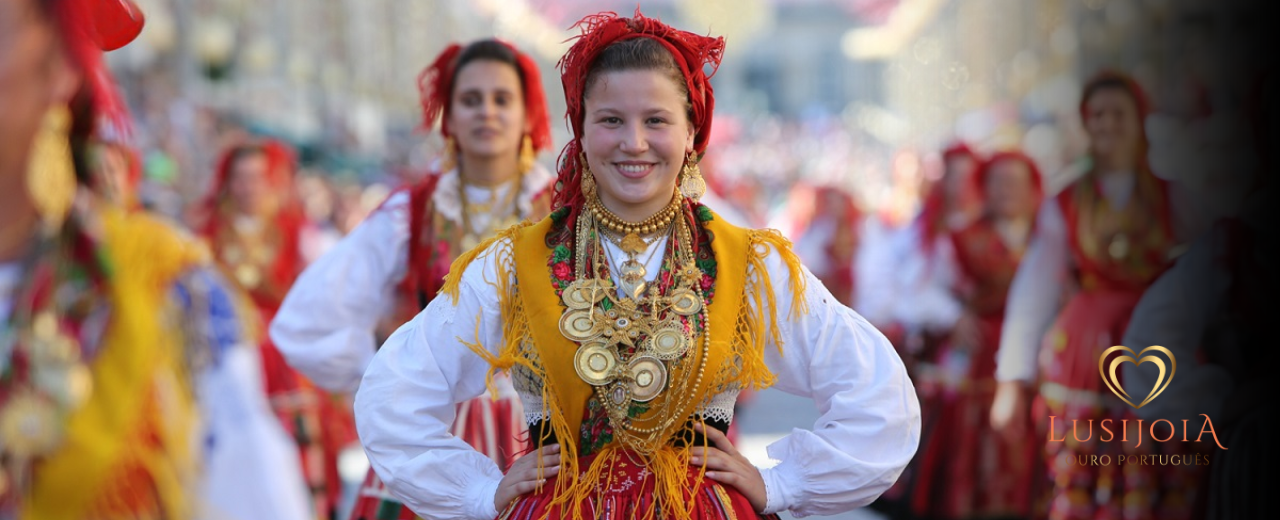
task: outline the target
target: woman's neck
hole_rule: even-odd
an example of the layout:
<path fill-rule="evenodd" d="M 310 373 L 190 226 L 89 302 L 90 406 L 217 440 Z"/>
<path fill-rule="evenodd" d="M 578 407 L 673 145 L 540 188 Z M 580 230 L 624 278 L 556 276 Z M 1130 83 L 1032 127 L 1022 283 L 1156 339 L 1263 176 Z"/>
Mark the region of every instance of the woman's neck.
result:
<path fill-rule="evenodd" d="M 1138 162 L 1136 154 L 1116 154 L 1109 156 L 1095 156 L 1095 167 L 1099 174 L 1105 176 L 1130 174 L 1137 170 Z"/>
<path fill-rule="evenodd" d="M 516 157 L 508 157 L 504 154 L 496 157 L 479 157 L 464 155 L 463 159 L 458 168 L 460 177 L 464 184 L 491 188 L 507 183 L 519 175 Z"/>

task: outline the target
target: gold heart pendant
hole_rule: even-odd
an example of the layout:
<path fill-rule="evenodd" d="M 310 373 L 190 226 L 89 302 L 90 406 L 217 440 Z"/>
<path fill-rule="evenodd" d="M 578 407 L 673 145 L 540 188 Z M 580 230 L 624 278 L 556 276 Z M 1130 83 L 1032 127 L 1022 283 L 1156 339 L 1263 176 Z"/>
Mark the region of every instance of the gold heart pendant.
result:
<path fill-rule="evenodd" d="M 1140 408 L 1153 400 L 1167 388 L 1176 372 L 1176 359 L 1169 350 L 1161 346 L 1150 346 L 1135 354 L 1133 350 L 1123 346 L 1113 346 L 1105 351 L 1099 358 L 1099 370 L 1104 382 L 1110 390 L 1122 400 L 1135 408 Z M 1131 362 L 1138 366 L 1149 361 L 1158 367 L 1159 373 L 1157 380 L 1151 391 L 1141 403 L 1135 405 L 1129 398 L 1129 394 L 1121 386 L 1117 372 L 1119 365 L 1126 361 Z M 1162 352 L 1168 359 L 1170 364 L 1167 368 L 1163 359 L 1153 356 L 1141 356 L 1148 351 Z M 1108 356 L 1117 351 L 1127 351 L 1131 355 L 1120 355 L 1107 363 Z"/>

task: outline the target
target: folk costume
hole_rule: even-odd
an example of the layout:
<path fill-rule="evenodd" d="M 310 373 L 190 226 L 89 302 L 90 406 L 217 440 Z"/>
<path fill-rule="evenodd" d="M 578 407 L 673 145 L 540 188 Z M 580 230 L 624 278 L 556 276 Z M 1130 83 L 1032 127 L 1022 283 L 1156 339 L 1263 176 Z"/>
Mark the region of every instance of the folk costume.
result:
<path fill-rule="evenodd" d="M 267 325 L 276 313 L 286 293 L 303 266 L 299 241 L 305 218 L 297 201 L 287 195 L 278 202 L 270 215 L 252 216 L 235 213 L 229 195 L 232 171 L 238 155 L 248 149 L 267 157 L 267 182 L 285 193 L 290 193 L 295 165 L 292 151 L 280 141 L 266 140 L 236 145 L 224 152 L 218 163 L 210 193 L 205 202 L 206 222 L 201 231 L 213 252 L 223 274 L 246 296 L 241 303 L 252 317 L 259 350 L 266 395 L 280 423 L 296 444 L 306 486 L 311 495 L 312 513 L 315 518 L 326 519 L 335 514 L 342 490 L 336 462 L 339 452 L 355 439 L 349 402 L 345 398 L 328 393 L 290 366 L 266 333 Z"/>
<path fill-rule="evenodd" d="M 1046 437 L 1049 416 L 1099 424 L 1109 418 L 1117 425 L 1127 418 L 1131 429 L 1137 418 L 1132 409 L 1104 387 L 1097 365 L 1104 349 L 1120 344 L 1131 313 L 1144 291 L 1168 267 L 1175 244 L 1167 184 L 1154 175 L 1144 159 L 1135 173 L 1104 175 L 1092 170 L 1042 206 L 1037 218 L 1033 240 L 1011 285 L 998 355 L 997 380 L 1024 381 L 1039 386 L 1031 414 Z M 1136 465 L 1095 467 L 1075 465 L 1076 457 L 1169 454 L 1177 444 L 1102 442 L 1100 431 L 1080 442 L 1058 421 L 1053 439 L 1066 435 L 1066 440 L 1045 442 L 1045 462 L 1052 485 L 1047 512 L 1052 519 L 1139 518 L 1187 518 L 1192 513 L 1196 469 L 1182 466 L 1166 468 Z M 1144 122 L 1150 109 L 1143 91 L 1133 80 L 1115 73 L 1103 72 L 1090 83 L 1121 82 L 1136 100 L 1140 119 Z M 1141 156 L 1147 153 L 1144 139 Z"/>
<path fill-rule="evenodd" d="M 526 219 L 540 220 L 550 212 L 552 174 L 534 162 L 534 153 L 550 148 L 550 129 L 539 71 L 533 59 L 513 48 L 522 79 L 527 120 L 534 122 L 521 155 L 522 170 L 508 183 L 493 187 L 467 185 L 459 167 L 432 173 L 415 185 L 395 192 L 332 251 L 307 268 L 292 288 L 271 326 L 272 338 L 291 364 L 322 387 L 335 392 L 354 392 L 379 343 L 395 328 L 410 320 L 436 297 L 453 260 L 496 232 Z M 501 380 L 498 400 L 485 395 L 460 404 L 451 432 L 505 469 L 528 446 L 525 417 L 509 381 Z M 447 111 L 460 45 L 448 47 L 420 77 L 425 126 L 430 129 L 439 118 L 447 142 L 453 137 L 443 113 Z M 415 518 L 386 490 L 372 469 L 358 493 L 351 519 Z"/>
<path fill-rule="evenodd" d="M 144 18 L 131 1 L 60 0 L 46 3 L 66 55 L 85 80 L 71 105 L 51 107 L 35 140 L 27 183 L 41 222 L 24 256 L 17 261 L 0 264 L 0 453 L 0 519 L 190 518 L 197 507 L 198 457 L 196 442 L 198 419 L 190 375 L 198 357 L 184 347 L 188 332 L 183 319 L 200 317 L 182 313 L 177 287 L 209 265 L 207 251 L 196 241 L 145 215 L 129 213 L 98 200 L 77 185 L 89 182 L 82 149 L 100 118 L 125 127 L 128 116 L 101 55 L 129 43 L 141 30 Z"/>
<path fill-rule="evenodd" d="M 701 180 L 689 163 L 670 204 L 644 222 L 626 223 L 600 204 L 577 138 L 562 153 L 554 210 L 549 218 L 508 229 L 455 261 L 439 298 L 391 336 L 374 357 L 356 395 L 357 424 L 371 463 L 391 491 L 422 516 L 441 519 L 630 518 L 713 519 L 770 517 L 785 509 L 801 515 L 839 513 L 868 503 L 893 482 L 916 448 L 919 416 L 913 389 L 893 348 L 867 322 L 838 302 L 802 264 L 777 232 L 736 228 L 696 202 Z M 689 446 L 708 446 L 708 440 L 690 429 L 695 422 L 724 431 L 733 419 L 733 405 L 741 389 L 774 386 L 813 398 L 825 415 L 812 431 L 798 430 L 768 450 L 781 464 L 761 471 L 769 497 L 765 509 L 756 512 L 738 490 L 704 477 L 705 468 L 690 465 Z M 562 461 L 559 474 L 498 512 L 493 501 L 503 472 L 487 458 L 446 433 L 457 403 L 483 393 L 497 371 L 509 371 L 526 413 L 534 448 L 558 442 Z M 709 79 L 720 59 L 724 41 L 677 30 L 637 13 L 632 19 L 608 13 L 591 16 L 578 23 L 583 32 L 560 63 L 574 135 L 582 136 L 584 74 L 605 46 L 625 38 L 652 38 L 671 51 L 688 84 L 697 155 L 706 150 L 714 100 Z"/>
<path fill-rule="evenodd" d="M 1026 247 L 1029 229 L 1016 229 L 988 215 L 951 234 L 958 276 L 953 291 L 962 303 L 965 323 L 976 330 L 976 343 L 969 344 L 967 338 L 953 336 L 943 342 L 932 364 L 937 369 L 931 385 L 937 401 L 934 433 L 921 448 L 912 496 L 912 512 L 922 518 L 954 519 L 975 518 L 1020 518 L 1029 516 L 1031 499 L 1043 470 L 1035 462 L 1040 444 L 1032 439 L 1006 440 L 990 429 L 989 415 L 995 393 L 996 358 L 1008 290 Z M 1014 159 L 1029 166 L 1038 202 L 1041 191 L 1041 176 L 1032 160 L 1019 152 L 1001 152 L 987 159 L 976 173 L 977 186 L 983 187 L 995 163 Z"/>

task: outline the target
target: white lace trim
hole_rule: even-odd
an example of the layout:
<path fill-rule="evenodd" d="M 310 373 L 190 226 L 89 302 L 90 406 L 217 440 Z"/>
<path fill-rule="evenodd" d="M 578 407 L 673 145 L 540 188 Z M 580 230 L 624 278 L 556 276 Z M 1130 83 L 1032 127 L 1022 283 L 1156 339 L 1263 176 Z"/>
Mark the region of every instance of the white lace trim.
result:
<path fill-rule="evenodd" d="M 735 389 L 718 394 L 710 398 L 707 403 L 699 407 L 695 413 L 702 416 L 707 420 L 729 423 L 734 419 L 734 409 L 740 390 Z M 516 389 L 523 407 L 526 424 L 532 424 L 539 421 L 547 420 L 548 415 L 544 410 L 544 402 L 540 393 L 532 392 L 522 384 L 518 383 Z"/>
<path fill-rule="evenodd" d="M 740 391 L 739 388 L 713 395 L 706 403 L 699 407 L 696 413 L 701 415 L 708 420 L 719 421 L 727 423 L 731 422 L 734 416 L 734 408 Z"/>
<path fill-rule="evenodd" d="M 456 195 L 460 176 L 456 168 L 442 174 L 432 195 L 432 202 L 437 212 L 447 219 L 455 223 L 461 223 L 461 202 Z M 555 179 L 554 175 L 540 165 L 536 165 L 533 169 L 522 176 L 520 191 L 516 199 L 516 204 L 520 215 L 531 215 L 533 199 L 550 185 Z M 489 198 L 498 195 L 486 188 L 477 188 L 477 190 L 489 192 Z"/>

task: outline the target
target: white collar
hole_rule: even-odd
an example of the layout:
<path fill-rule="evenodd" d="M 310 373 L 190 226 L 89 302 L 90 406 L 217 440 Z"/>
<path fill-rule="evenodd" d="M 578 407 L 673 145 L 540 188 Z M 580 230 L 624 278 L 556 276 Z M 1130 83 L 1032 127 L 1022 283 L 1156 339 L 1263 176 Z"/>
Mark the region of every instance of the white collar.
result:
<path fill-rule="evenodd" d="M 456 168 L 442 174 L 432 194 L 432 202 L 434 209 L 447 219 L 456 223 L 461 223 L 461 201 L 457 195 L 461 178 Z M 532 212 L 533 199 L 552 183 L 556 179 L 548 170 L 540 165 L 535 165 L 533 169 L 521 176 L 520 191 L 515 199 L 520 216 L 528 217 Z"/>

